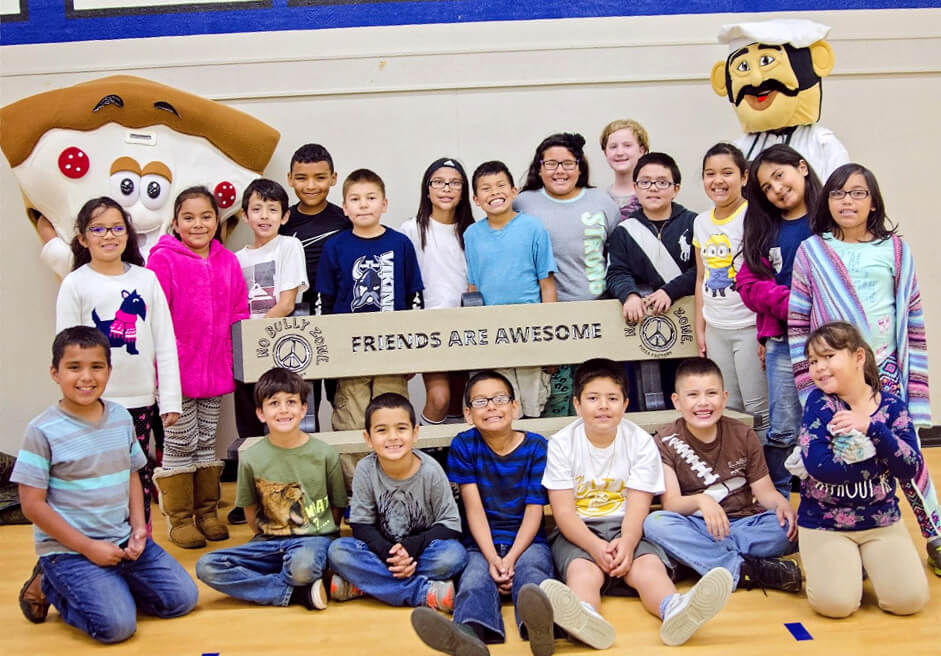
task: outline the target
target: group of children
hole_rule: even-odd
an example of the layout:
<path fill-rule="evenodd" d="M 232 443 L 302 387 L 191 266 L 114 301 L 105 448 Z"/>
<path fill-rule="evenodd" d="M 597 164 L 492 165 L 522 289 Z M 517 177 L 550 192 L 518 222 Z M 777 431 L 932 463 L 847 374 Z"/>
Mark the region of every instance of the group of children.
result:
<path fill-rule="evenodd" d="M 299 199 L 292 208 L 282 185 L 259 178 L 244 191 L 242 207 L 253 241 L 234 255 L 223 247 L 216 200 L 203 186 L 181 191 L 174 206 L 173 234 L 161 237 L 144 268 L 131 219 L 119 204 L 104 196 L 85 203 L 76 221 L 73 270 L 59 292 L 52 376 L 63 386 L 63 401 L 31 424 L 18 466 L 25 511 L 36 524 L 40 563 L 21 592 L 21 608 L 32 621 L 43 621 L 51 600 L 69 622 L 106 641 L 127 638 L 134 622 L 98 631 L 57 583 L 51 563 L 65 554 L 133 576 L 131 563 L 160 548 L 149 540 L 151 486 L 156 486 L 173 543 L 193 549 L 229 536 L 217 513 L 223 464 L 214 454 L 222 395 L 234 391 L 239 435 L 269 437 L 240 454 L 237 504 L 259 539 L 202 557 L 196 575 L 227 594 L 267 604 L 302 603 L 312 609 L 365 593 L 393 604 L 455 609 L 455 624 L 421 608 L 412 617 L 417 631 L 433 647 L 475 655 L 504 634 L 498 607 L 500 593 L 513 594 L 519 625 L 538 655 L 551 653 L 556 626 L 597 648 L 612 644 L 615 631 L 598 613 L 601 591 L 635 590 L 648 610 L 662 619 L 661 638 L 670 645 L 686 641 L 739 584 L 799 591 L 802 572 L 786 555 L 799 525 L 802 544 L 821 534 L 898 530 L 894 476 L 914 508 L 936 571 L 941 574 L 941 515 L 912 426 L 930 423 L 923 313 L 910 251 L 888 223 L 878 184 L 869 170 L 853 163 L 837 170 L 823 187 L 799 152 L 773 145 L 749 165 L 735 146 L 717 143 L 703 158 L 702 178 L 713 209 L 697 216 L 675 202 L 682 176 L 672 156 L 649 151 L 649 137 L 636 121 L 614 121 L 601 134 L 601 147 L 616 176 L 609 192 L 592 188 L 581 135 L 562 133 L 543 139 L 534 153 L 521 194 L 503 162 L 484 162 L 468 177 L 457 159 L 439 158 L 423 174 L 418 213 L 397 232 L 379 222 L 388 205 L 382 178 L 365 168 L 354 171 L 343 181 L 343 210 L 326 200 L 338 176 L 324 147 L 306 144 L 293 155 L 287 180 Z M 466 291 L 478 291 L 486 305 L 619 298 L 627 322 L 666 311 L 683 296 L 696 295 L 696 335 L 703 358 L 661 369 L 663 391 L 683 417 L 653 439 L 622 418 L 630 396 L 623 365 L 594 360 L 576 367 L 506 369 L 472 376 L 463 393 L 465 419 L 476 428 L 455 438 L 448 460 L 448 478 L 460 487 L 465 528 L 438 464 L 412 447 L 420 423 L 443 423 L 460 379 L 454 374 L 425 374 L 426 403 L 416 422 L 403 375 L 326 380 L 334 429 L 363 429 L 374 454 L 352 466 L 298 427 L 309 416 L 316 431 L 321 390 L 284 371 L 271 371 L 256 384 L 232 381 L 232 323 L 301 312 L 341 313 L 458 306 Z M 805 568 L 809 602 L 823 614 L 842 617 L 858 606 L 860 575 L 819 560 Z M 101 464 L 50 475 L 63 454 L 50 455 L 50 444 L 71 437 L 92 457 L 89 436 L 110 426 L 115 452 L 100 482 L 68 484 Z M 927 597 L 927 583 L 909 566 L 905 600 L 878 582 L 862 548 L 863 562 L 887 611 L 915 613 Z M 514 416 L 569 415 L 582 418 L 550 440 L 512 430 Z M 102 518 L 66 491 L 101 488 L 132 501 L 121 517 Z M 728 395 L 728 406 L 755 414 L 755 432 L 720 418 Z M 680 566 L 703 577 L 691 591 L 680 596 L 671 582 Z M 351 538 L 335 538 L 352 476 Z M 797 522 L 788 504 L 792 470 L 804 476 Z M 190 610 L 179 598 L 165 607 L 141 598 L 142 607 L 164 617 Z M 151 429 L 166 431 L 159 462 L 147 461 Z M 857 325 L 865 336 L 826 333 L 841 318 Z M 542 530 L 542 509 L 548 500 L 558 529 L 547 537 Z M 835 374 L 829 361 L 845 351 L 849 361 Z M 83 324 L 102 337 L 69 336 Z M 661 495 L 663 510 L 647 516 L 653 496 Z M 470 194 L 487 217 L 474 223 Z M 122 545 L 107 557 L 99 541 Z"/>

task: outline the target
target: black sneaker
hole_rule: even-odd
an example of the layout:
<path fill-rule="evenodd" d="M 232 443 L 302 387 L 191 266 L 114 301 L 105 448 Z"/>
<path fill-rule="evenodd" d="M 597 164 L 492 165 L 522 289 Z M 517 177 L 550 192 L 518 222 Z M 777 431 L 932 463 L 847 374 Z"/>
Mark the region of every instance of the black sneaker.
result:
<path fill-rule="evenodd" d="M 247 522 L 243 508 L 236 506 L 229 512 L 227 516 L 227 520 L 230 524 L 235 525 L 239 525 L 246 524 Z"/>
<path fill-rule="evenodd" d="M 745 556 L 740 571 L 739 587 L 750 590 L 759 586 L 763 591 L 770 589 L 796 593 L 800 592 L 802 585 L 802 575 L 800 567 L 795 561 L 779 558 L 761 558 Z"/>
<path fill-rule="evenodd" d="M 460 624 L 456 624 L 431 608 L 425 607 L 420 607 L 413 610 L 411 616 L 411 622 L 416 633 L 422 641 L 432 649 L 453 656 L 490 656 L 489 650 L 484 642 L 479 639 L 469 627 Z"/>

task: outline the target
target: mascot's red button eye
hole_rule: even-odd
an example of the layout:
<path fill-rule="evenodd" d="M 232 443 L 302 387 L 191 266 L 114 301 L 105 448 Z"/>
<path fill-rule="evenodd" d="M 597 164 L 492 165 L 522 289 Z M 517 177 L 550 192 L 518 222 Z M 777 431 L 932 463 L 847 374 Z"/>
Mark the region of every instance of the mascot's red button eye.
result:
<path fill-rule="evenodd" d="M 214 192 L 217 202 L 220 208 L 225 209 L 230 207 L 235 203 L 237 195 L 235 186 L 230 182 L 224 181 L 221 182 L 215 187 Z"/>
<path fill-rule="evenodd" d="M 88 172 L 90 164 L 88 156 L 79 147 L 71 146 L 62 151 L 58 159 L 58 167 L 62 174 L 69 178 L 74 179 L 81 178 Z"/>

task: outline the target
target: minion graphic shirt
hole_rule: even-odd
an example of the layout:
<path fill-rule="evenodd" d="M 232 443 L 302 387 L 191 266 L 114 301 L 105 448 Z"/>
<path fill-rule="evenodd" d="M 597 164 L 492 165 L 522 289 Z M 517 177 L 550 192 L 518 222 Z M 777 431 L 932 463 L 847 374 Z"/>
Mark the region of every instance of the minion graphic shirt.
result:
<path fill-rule="evenodd" d="M 743 203 L 731 216 L 721 219 L 715 218 L 714 209 L 698 215 L 694 221 L 693 246 L 699 251 L 704 269 L 702 284 L 703 315 L 707 324 L 716 328 L 733 330 L 755 325 L 755 314 L 745 306 L 736 288 L 736 276 L 743 259 L 740 252 L 743 236 L 744 217 L 747 209 L 747 203 Z"/>

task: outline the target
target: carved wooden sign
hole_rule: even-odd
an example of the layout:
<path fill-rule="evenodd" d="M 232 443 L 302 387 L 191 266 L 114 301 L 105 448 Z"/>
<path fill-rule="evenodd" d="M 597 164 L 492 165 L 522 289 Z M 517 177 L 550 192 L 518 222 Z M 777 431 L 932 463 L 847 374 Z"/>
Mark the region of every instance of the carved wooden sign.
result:
<path fill-rule="evenodd" d="M 698 354 L 694 332 L 693 297 L 687 297 L 674 304 L 665 315 L 648 316 L 636 324 L 625 324 L 618 300 L 492 306 L 480 307 L 245 320 L 233 327 L 236 379 L 252 383 L 271 367 L 286 367 L 307 379 L 577 363 L 593 357 L 605 357 L 621 361 L 692 357 Z"/>

